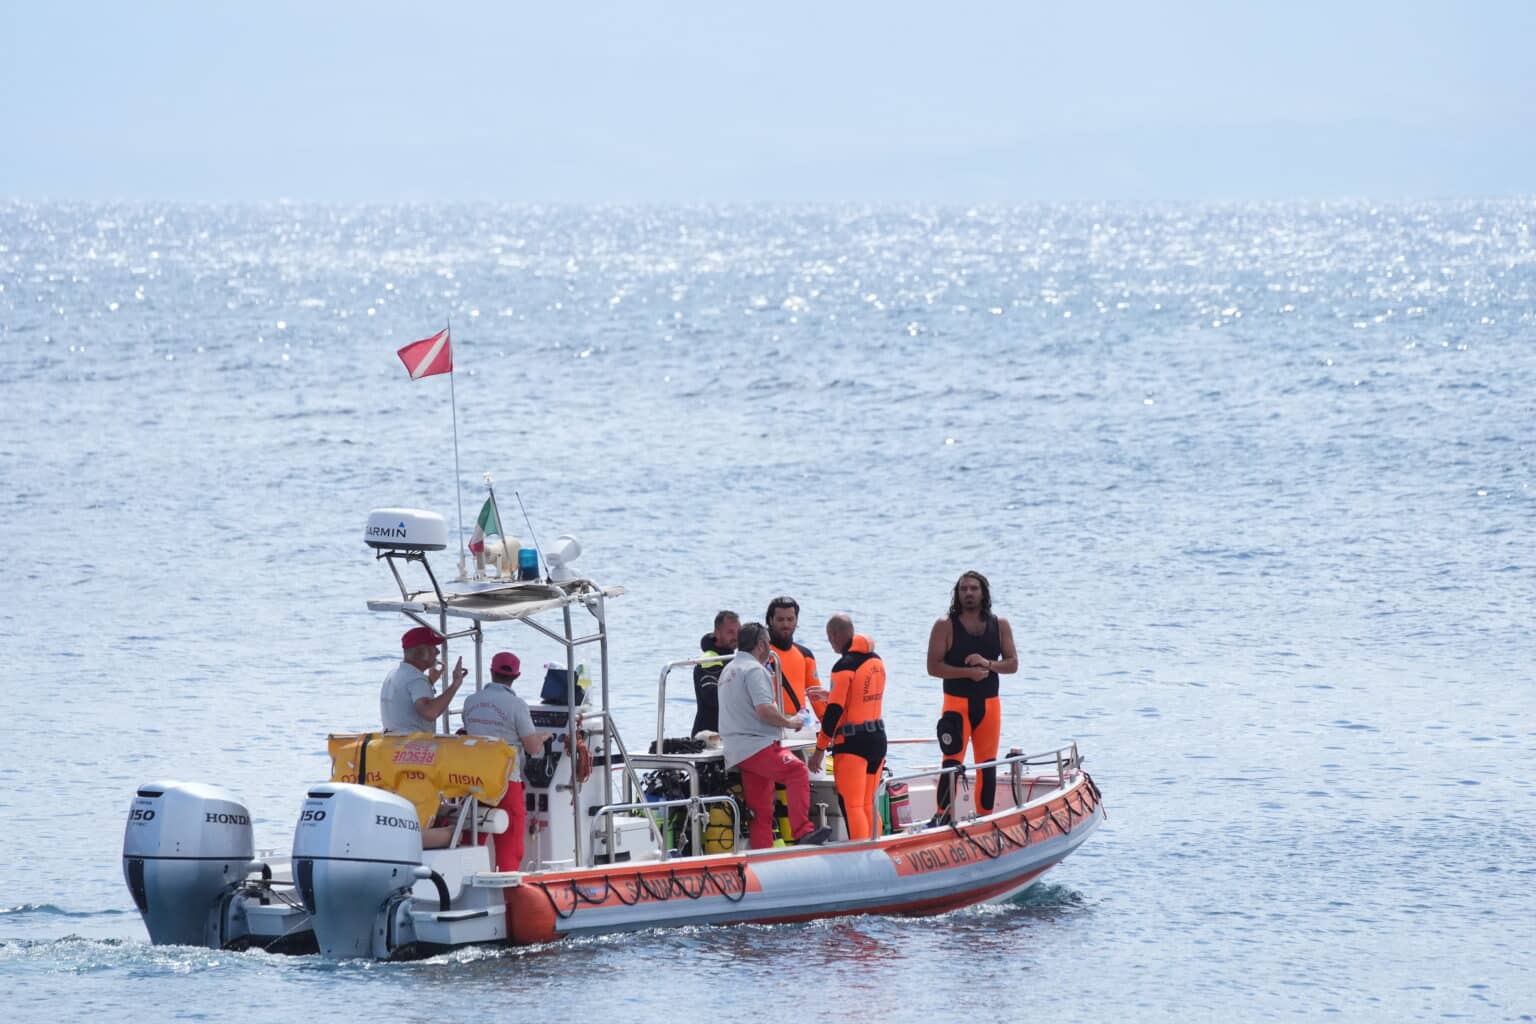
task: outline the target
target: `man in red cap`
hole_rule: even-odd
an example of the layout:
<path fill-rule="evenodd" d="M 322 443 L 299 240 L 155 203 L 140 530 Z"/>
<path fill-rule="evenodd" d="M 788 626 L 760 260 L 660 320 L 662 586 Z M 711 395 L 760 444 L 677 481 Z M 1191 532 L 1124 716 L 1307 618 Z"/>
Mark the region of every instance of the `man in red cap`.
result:
<path fill-rule="evenodd" d="M 521 769 L 522 756 L 541 756 L 549 734 L 535 730 L 527 703 L 512 692 L 511 687 L 520 674 L 520 660 L 512 652 L 499 652 L 491 660 L 491 684 L 469 698 L 463 706 L 463 723 L 466 733 L 500 739 L 520 750 L 504 797 L 498 806 L 507 812 L 510 822 L 507 830 L 495 836 L 496 863 L 499 871 L 519 871 L 524 854 L 524 839 L 526 826 L 525 793 Z"/>
<path fill-rule="evenodd" d="M 435 631 L 426 627 L 415 627 L 402 636 L 402 661 L 384 679 L 380 697 L 380 711 L 383 728 L 386 732 L 434 732 L 436 720 L 446 712 L 467 674 L 460 657 L 454 668 L 451 682 L 441 694 L 434 695 L 433 686 L 443 672 L 437 661 L 437 649 L 444 639 Z"/>

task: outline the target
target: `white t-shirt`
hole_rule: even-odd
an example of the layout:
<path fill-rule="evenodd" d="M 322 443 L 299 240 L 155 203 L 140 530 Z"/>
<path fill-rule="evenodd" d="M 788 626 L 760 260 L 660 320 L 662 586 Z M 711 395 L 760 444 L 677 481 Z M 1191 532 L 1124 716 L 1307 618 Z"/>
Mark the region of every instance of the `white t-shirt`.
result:
<path fill-rule="evenodd" d="M 435 722 L 419 714 L 414 702 L 423 697 L 430 698 L 435 695 L 431 684 L 421 670 L 403 660 L 385 677 L 380 694 L 380 715 L 384 732 L 435 732 Z"/>
<path fill-rule="evenodd" d="M 462 711 L 462 719 L 465 730 L 471 734 L 504 740 L 517 751 L 516 766 L 511 777 L 512 781 L 522 781 L 521 764 L 526 752 L 522 741 L 536 731 L 528 705 L 507 686 L 499 683 L 491 683 L 465 701 Z"/>

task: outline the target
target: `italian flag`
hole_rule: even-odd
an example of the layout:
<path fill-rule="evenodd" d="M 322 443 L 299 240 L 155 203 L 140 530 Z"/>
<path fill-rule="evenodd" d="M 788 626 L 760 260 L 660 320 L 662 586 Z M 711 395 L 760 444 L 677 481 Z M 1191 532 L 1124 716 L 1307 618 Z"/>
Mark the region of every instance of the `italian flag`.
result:
<path fill-rule="evenodd" d="M 478 556 L 483 553 L 485 546 L 485 537 L 489 534 L 493 533 L 501 535 L 501 528 L 493 499 L 487 498 L 477 518 L 473 535 L 468 544 L 468 548 L 471 553 Z"/>

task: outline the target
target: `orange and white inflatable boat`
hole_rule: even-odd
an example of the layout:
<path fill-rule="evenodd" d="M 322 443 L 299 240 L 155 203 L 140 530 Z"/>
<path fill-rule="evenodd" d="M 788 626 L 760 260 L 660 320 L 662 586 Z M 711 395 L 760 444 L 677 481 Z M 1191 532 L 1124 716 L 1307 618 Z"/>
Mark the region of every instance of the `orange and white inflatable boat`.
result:
<path fill-rule="evenodd" d="M 571 937 L 684 925 L 789 922 L 852 914 L 928 915 L 1015 896 L 1083 843 L 1104 818 L 1103 802 L 1074 745 L 1035 756 L 1016 752 L 998 760 L 995 807 L 990 814 L 975 813 L 968 777 L 961 772 L 946 823 L 936 824 L 937 765 L 888 777 L 882 785 L 883 828 L 876 838 L 848 843 L 830 780 L 813 778 L 812 815 L 834 831 L 828 845 L 747 851 L 740 801 L 725 786 L 721 752 L 702 744 L 652 743 L 652 753 L 629 753 L 609 715 L 607 601 L 623 592 L 577 576 L 569 568 L 570 546 L 544 581 L 470 580 L 446 585 L 433 571 L 426 554 L 446 547 L 447 525 L 433 513 L 391 508 L 371 514 L 365 539 L 394 575 L 400 595 L 369 602 L 372 610 L 397 612 L 472 648 L 478 678 L 486 627 L 522 622 L 564 647 L 571 667 L 592 647 L 601 668 L 595 694 L 568 683 L 533 711 L 536 725 L 557 735 L 540 771 L 526 776 L 526 854 L 518 871 L 497 871 L 492 837 L 509 826 L 508 814 L 495 806 L 518 771 L 519 752 L 496 739 L 423 733 L 331 736 L 332 778 L 308 789 L 288 857 L 257 857 L 249 811 L 237 797 L 215 786 L 162 780 L 140 786 L 129 811 L 123 854 L 123 874 L 153 942 L 385 959 L 410 958 L 477 943 L 535 944 Z M 664 735 L 667 674 L 696 662 L 682 659 L 663 668 L 658 689 L 658 739 Z M 428 586 L 412 589 L 405 581 L 411 571 L 424 573 Z M 658 799 L 657 778 L 669 779 L 671 797 Z"/>

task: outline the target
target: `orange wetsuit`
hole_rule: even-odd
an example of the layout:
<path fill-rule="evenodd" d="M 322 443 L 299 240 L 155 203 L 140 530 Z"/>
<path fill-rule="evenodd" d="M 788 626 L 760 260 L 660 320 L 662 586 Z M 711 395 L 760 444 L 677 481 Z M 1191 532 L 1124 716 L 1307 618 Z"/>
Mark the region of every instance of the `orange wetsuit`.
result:
<path fill-rule="evenodd" d="M 962 766 L 965 749 L 970 745 L 975 763 L 996 760 L 1000 736 L 999 676 L 991 671 L 984 680 L 943 679 L 944 700 L 937 734 L 945 768 Z M 943 660 L 946 665 L 964 667 L 967 656 L 979 653 L 991 663 L 1002 658 L 999 621 L 995 616 L 989 616 L 981 634 L 971 634 L 956 616 L 951 616 L 951 642 Z M 980 769 L 976 805 L 979 813 L 990 813 L 993 807 L 996 784 L 996 768 Z M 938 809 L 942 815 L 949 810 L 952 773 L 941 777 L 937 793 Z"/>
<path fill-rule="evenodd" d="M 820 688 L 815 659 L 810 649 L 798 643 L 792 641 L 783 649 L 776 644 L 771 644 L 771 650 L 778 660 L 781 674 L 780 697 L 781 706 L 785 714 L 793 716 L 798 715 L 806 700 L 805 690 L 811 687 Z M 811 705 L 819 718 L 825 714 L 826 702 L 812 698 Z"/>
<path fill-rule="evenodd" d="M 784 648 L 771 641 L 771 655 L 778 663 L 778 693 L 782 710 L 787 715 L 798 717 L 806 701 L 805 692 L 808 687 L 820 687 L 814 655 L 808 647 L 792 641 Z M 786 803 L 781 796 L 776 804 L 776 818 L 781 836 L 788 842 L 792 839 L 791 825 L 788 816 Z M 818 717 L 825 713 L 826 702 L 812 699 L 811 705 Z"/>
<path fill-rule="evenodd" d="M 834 777 L 850 841 L 875 838 L 877 823 L 874 801 L 888 742 L 881 717 L 885 680 L 883 662 L 873 650 L 873 642 L 857 634 L 831 671 L 832 690 L 822 718 L 822 728 L 817 737 L 817 749 L 825 751 L 830 747 L 834 758 Z"/>

